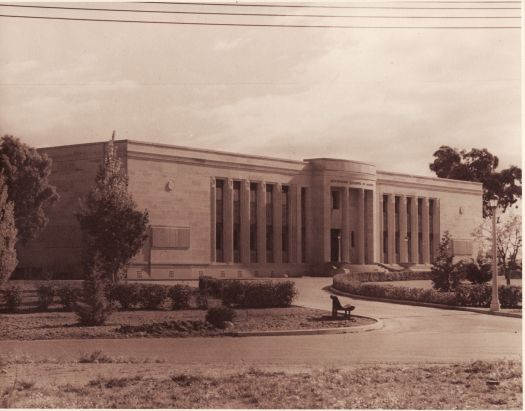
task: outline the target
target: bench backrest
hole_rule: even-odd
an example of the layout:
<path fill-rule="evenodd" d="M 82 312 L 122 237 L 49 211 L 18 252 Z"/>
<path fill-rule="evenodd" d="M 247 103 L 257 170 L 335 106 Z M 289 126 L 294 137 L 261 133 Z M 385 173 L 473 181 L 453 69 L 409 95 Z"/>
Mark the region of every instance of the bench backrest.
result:
<path fill-rule="evenodd" d="M 333 301 L 334 308 L 339 309 L 344 309 L 339 300 L 337 296 L 331 295 L 330 297 Z"/>

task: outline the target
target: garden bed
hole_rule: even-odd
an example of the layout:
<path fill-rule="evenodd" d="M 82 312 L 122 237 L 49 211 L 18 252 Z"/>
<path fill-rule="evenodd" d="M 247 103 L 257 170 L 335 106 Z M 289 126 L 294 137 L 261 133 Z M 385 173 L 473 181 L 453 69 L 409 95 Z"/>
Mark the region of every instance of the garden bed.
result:
<path fill-rule="evenodd" d="M 120 311 L 113 313 L 105 325 L 93 327 L 78 326 L 76 314 L 69 312 L 52 312 L 17 314 L 0 314 L 0 339 L 21 340 L 46 339 L 89 338 L 169 337 L 206 336 L 221 336 L 228 335 L 229 331 L 218 329 L 205 322 L 206 310 L 182 310 L 180 311 Z M 266 331 L 350 327 L 371 324 L 374 320 L 361 317 L 353 317 L 349 319 L 332 320 L 328 311 L 296 307 L 287 308 L 249 309 L 236 309 L 233 331 Z M 201 325 L 192 326 L 196 322 Z"/>

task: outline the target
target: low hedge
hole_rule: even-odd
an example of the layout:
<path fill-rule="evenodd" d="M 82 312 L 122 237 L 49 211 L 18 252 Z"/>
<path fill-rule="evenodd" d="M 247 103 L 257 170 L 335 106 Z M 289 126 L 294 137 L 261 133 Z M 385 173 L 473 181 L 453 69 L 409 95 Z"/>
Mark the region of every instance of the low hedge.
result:
<path fill-rule="evenodd" d="M 338 276 L 342 276 L 348 281 L 356 281 L 368 283 L 373 282 L 401 281 L 414 280 L 431 280 L 431 271 L 400 271 L 398 272 L 353 272 L 342 274 L 337 274 Z"/>
<path fill-rule="evenodd" d="M 243 281 L 237 280 L 218 279 L 209 277 L 201 277 L 199 281 L 200 293 L 206 295 L 222 299 L 223 303 L 228 306 L 236 306 L 244 308 L 259 308 L 282 307 L 290 306 L 297 294 L 297 290 L 293 281 L 271 281 L 247 280 Z"/>
<path fill-rule="evenodd" d="M 399 287 L 391 285 L 367 283 L 361 283 L 357 281 L 350 281 L 345 277 L 347 274 L 334 275 L 333 284 L 336 289 L 353 294 L 379 298 L 414 301 L 455 306 L 482 307 L 489 307 L 491 299 L 491 286 L 483 284 L 462 284 L 454 292 L 443 292 L 432 289 L 428 289 L 404 287 Z M 522 292 L 521 287 L 503 285 L 498 287 L 499 298 L 502 308 L 521 308 L 522 298 Z"/>

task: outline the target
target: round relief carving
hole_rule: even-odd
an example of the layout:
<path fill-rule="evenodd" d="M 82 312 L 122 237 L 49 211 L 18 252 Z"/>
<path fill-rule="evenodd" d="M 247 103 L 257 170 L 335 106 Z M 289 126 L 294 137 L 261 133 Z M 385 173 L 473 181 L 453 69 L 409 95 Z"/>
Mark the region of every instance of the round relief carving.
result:
<path fill-rule="evenodd" d="M 459 210 L 459 214 L 461 214 L 461 216 L 464 212 L 463 206 L 462 208 L 460 205 Z"/>
<path fill-rule="evenodd" d="M 165 186 L 166 191 L 171 191 L 175 188 L 175 184 L 173 180 L 169 179 Z"/>

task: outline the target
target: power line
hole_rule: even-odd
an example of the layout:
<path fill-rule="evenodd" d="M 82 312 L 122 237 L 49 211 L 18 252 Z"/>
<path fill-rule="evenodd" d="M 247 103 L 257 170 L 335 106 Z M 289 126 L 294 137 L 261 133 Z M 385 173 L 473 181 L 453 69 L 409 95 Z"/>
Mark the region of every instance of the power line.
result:
<path fill-rule="evenodd" d="M 35 19 L 44 20 L 78 21 L 89 22 L 102 22 L 125 23 L 157 24 L 174 25 L 201 26 L 245 27 L 266 27 L 289 28 L 316 28 L 339 29 L 520 29 L 522 26 L 383 26 L 329 25 L 271 24 L 239 23 L 221 23 L 199 22 L 156 21 L 146 20 L 103 19 L 89 18 L 60 17 L 40 16 L 16 15 L 10 15 L 0 14 L 0 17 L 9 18 Z"/>
<path fill-rule="evenodd" d="M 208 15 L 231 16 L 271 17 L 302 17 L 325 18 L 349 18 L 402 19 L 520 19 L 520 16 L 401 16 L 379 15 L 338 15 L 316 14 L 297 14 L 275 13 L 243 13 L 221 12 L 182 11 L 160 10 L 123 9 L 115 8 L 103 8 L 56 6 L 17 5 L 5 4 L 0 4 L 0 7 L 33 8 L 40 9 L 65 10 L 94 11 L 120 12 L 141 13 L 177 14 L 184 15 Z"/>
<path fill-rule="evenodd" d="M 521 10 L 521 7 L 423 7 L 401 6 L 348 6 L 334 5 L 330 6 L 326 5 L 310 5 L 288 4 L 284 5 L 268 4 L 257 4 L 235 3 L 212 3 L 200 2 L 196 3 L 184 2 L 141 2 L 144 4 L 157 4 L 180 5 L 207 6 L 218 6 L 241 7 L 255 7 L 278 8 L 306 8 L 335 9 L 392 9 L 415 10 Z"/>

